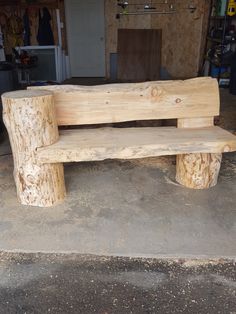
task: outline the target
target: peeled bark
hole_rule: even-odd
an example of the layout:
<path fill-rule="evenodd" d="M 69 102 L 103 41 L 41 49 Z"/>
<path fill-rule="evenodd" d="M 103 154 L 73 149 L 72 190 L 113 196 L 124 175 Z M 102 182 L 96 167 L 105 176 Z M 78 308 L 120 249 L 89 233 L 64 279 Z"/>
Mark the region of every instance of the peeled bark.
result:
<path fill-rule="evenodd" d="M 53 91 L 56 107 L 56 113 L 58 125 L 74 125 L 89 124 L 112 123 L 140 120 L 171 119 L 208 117 L 212 117 L 219 114 L 219 89 L 217 80 L 212 78 L 204 77 L 181 81 L 164 81 L 137 83 L 113 84 L 94 86 L 59 85 L 49 86 L 29 87 L 33 90 L 41 89 Z"/>
<path fill-rule="evenodd" d="M 214 154 L 196 153 L 194 154 L 189 154 L 177 155 L 176 172 L 176 178 L 177 182 L 189 188 L 198 189 L 206 189 L 214 186 L 217 184 L 218 176 L 220 169 L 221 164 L 222 154 Z"/>
<path fill-rule="evenodd" d="M 222 155 L 219 151 L 219 153 L 191 153 L 187 154 L 177 155 L 176 160 L 176 181 L 182 185 L 189 188 L 196 189 L 206 189 L 215 186 L 217 182 L 220 169 L 222 157 Z M 214 121 L 213 117 L 197 117 L 199 118 L 185 119 L 178 119 L 178 128 L 186 128 L 190 131 L 194 128 L 198 128 L 211 127 L 214 125 Z M 228 150 L 228 145 L 225 145 L 223 152 Z M 206 137 L 203 143 L 208 142 Z"/>
<path fill-rule="evenodd" d="M 16 185 L 18 198 L 21 204 L 46 207 L 54 205 L 62 201 L 65 196 L 65 188 L 63 164 L 59 163 L 51 164 L 40 164 L 37 160 L 36 156 L 37 148 L 53 144 L 58 141 L 59 136 L 52 93 L 47 91 L 38 91 L 21 91 L 6 93 L 2 95 L 3 107 L 3 118 L 9 135 L 14 161 L 14 177 Z"/>

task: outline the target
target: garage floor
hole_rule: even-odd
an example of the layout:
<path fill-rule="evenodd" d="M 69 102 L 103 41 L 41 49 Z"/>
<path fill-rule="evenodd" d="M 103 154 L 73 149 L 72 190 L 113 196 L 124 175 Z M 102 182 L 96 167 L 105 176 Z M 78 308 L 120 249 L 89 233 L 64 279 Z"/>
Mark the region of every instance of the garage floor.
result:
<path fill-rule="evenodd" d="M 169 157 L 124 161 L 112 161 L 69 164 L 65 165 L 66 184 L 68 195 L 64 203 L 53 208 L 37 208 L 18 205 L 16 198 L 15 188 L 12 174 L 13 168 L 12 155 L 0 156 L 0 250 L 34 252 L 76 252 L 86 254 L 133 256 L 146 257 L 236 257 L 236 196 L 235 192 L 236 180 L 236 154 L 225 154 L 218 185 L 210 190 L 199 191 L 186 189 L 175 182 L 175 158 Z M 228 94 L 227 90 L 222 90 L 222 115 L 219 124 L 230 130 L 236 129 L 236 117 L 235 98 Z M 10 149 L 6 140 L 1 146 L 0 155 L 8 154 Z"/>

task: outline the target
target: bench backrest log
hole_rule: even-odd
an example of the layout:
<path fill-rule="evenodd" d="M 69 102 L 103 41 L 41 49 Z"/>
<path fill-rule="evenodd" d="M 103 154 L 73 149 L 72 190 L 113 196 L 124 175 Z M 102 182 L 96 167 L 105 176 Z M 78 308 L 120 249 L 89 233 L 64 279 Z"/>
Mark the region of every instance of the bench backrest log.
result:
<path fill-rule="evenodd" d="M 140 120 L 169 119 L 194 118 L 208 118 L 219 115 L 219 109 L 220 105 L 219 96 L 219 90 L 217 80 L 207 77 L 180 81 L 165 81 L 138 83 L 118 84 L 111 84 L 94 86 L 56 85 L 50 86 L 30 87 L 30 89 L 41 89 L 53 91 L 56 108 L 56 116 L 58 125 L 72 125 L 95 124 L 123 122 L 127 121 Z"/>

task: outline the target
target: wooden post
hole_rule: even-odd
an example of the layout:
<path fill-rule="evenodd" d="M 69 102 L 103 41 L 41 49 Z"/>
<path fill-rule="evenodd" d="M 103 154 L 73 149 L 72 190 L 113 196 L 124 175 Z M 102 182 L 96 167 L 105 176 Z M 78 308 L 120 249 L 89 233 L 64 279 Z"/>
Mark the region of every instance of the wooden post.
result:
<path fill-rule="evenodd" d="M 177 155 L 176 160 L 176 181 L 181 184 L 189 188 L 196 189 L 206 189 L 215 186 L 217 182 L 220 169 L 222 157 L 222 154 L 202 153 L 195 153 L 193 154 L 187 154 Z M 178 127 L 182 128 L 207 127 L 212 126 L 214 123 L 213 118 L 197 118 L 193 119 L 178 119 Z"/>
<path fill-rule="evenodd" d="M 176 180 L 181 184 L 189 188 L 198 189 L 204 189 L 212 187 L 216 185 L 217 183 L 219 171 L 220 170 L 222 154 L 213 154 L 200 153 L 196 154 L 189 154 L 177 155 L 176 166 Z"/>
<path fill-rule="evenodd" d="M 62 201 L 65 196 L 65 188 L 63 164 L 59 163 L 51 164 L 41 164 L 37 161 L 36 154 L 37 148 L 55 143 L 59 137 L 58 128 L 56 120 L 54 103 L 52 93 L 47 91 L 33 90 L 26 90 L 13 92 L 2 94 L 3 110 L 3 118 L 9 135 L 14 161 L 14 177 L 16 185 L 18 198 L 21 204 L 35 206 L 48 207 L 56 204 Z"/>

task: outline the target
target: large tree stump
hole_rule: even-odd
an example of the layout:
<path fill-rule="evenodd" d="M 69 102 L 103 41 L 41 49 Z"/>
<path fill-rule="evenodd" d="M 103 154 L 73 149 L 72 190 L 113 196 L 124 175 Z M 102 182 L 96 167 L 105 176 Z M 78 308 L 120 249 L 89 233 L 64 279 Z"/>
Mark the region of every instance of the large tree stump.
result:
<path fill-rule="evenodd" d="M 204 189 L 212 187 L 217 184 L 218 176 L 221 164 L 222 154 L 216 154 L 196 153 L 194 154 L 189 154 L 177 155 L 176 170 L 176 178 L 177 182 L 189 188 L 198 189 Z"/>
<path fill-rule="evenodd" d="M 215 186 L 217 182 L 220 169 L 222 157 L 222 154 L 202 153 L 195 153 L 193 154 L 189 154 L 177 155 L 176 160 L 176 181 L 181 184 L 189 188 L 196 189 L 206 189 Z M 214 117 L 205 117 L 199 118 L 178 119 L 178 128 L 189 128 L 208 127 L 214 125 Z"/>
<path fill-rule="evenodd" d="M 18 198 L 21 204 L 36 206 L 48 207 L 58 203 L 64 199 L 65 195 L 65 188 L 63 164 L 59 163 L 51 164 L 41 164 L 37 161 L 36 154 L 37 148 L 55 143 L 59 137 L 58 128 L 55 114 L 55 110 L 52 92 L 35 90 L 33 91 L 21 91 L 6 93 L 2 95 L 3 107 L 3 118 L 9 135 L 14 161 L 14 177 L 16 185 Z"/>

